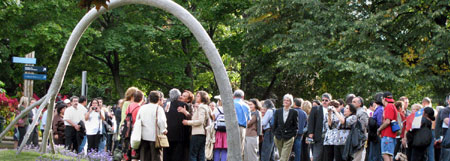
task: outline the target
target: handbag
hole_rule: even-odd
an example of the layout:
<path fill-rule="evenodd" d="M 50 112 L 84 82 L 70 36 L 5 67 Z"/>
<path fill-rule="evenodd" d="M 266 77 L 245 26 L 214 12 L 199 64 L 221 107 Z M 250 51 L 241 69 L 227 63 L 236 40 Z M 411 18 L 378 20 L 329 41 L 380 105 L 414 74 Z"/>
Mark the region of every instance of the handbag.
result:
<path fill-rule="evenodd" d="M 158 120 L 158 109 L 159 109 L 157 105 L 156 107 L 157 108 L 156 110 L 155 127 L 156 134 L 155 141 L 155 147 L 158 148 L 168 148 L 169 146 L 169 144 L 167 136 L 164 134 L 160 134 L 158 133 L 158 129 L 159 129 L 157 124 Z"/>
<path fill-rule="evenodd" d="M 397 121 L 396 120 L 392 120 L 394 121 L 391 121 L 390 125 L 391 125 L 392 132 L 396 133 L 396 132 L 400 130 L 400 127 Z"/>
<path fill-rule="evenodd" d="M 130 139 L 131 148 L 134 149 L 138 149 L 140 145 L 141 141 L 142 133 L 142 122 L 139 113 L 138 114 L 135 123 L 133 126 L 133 127 Z"/>

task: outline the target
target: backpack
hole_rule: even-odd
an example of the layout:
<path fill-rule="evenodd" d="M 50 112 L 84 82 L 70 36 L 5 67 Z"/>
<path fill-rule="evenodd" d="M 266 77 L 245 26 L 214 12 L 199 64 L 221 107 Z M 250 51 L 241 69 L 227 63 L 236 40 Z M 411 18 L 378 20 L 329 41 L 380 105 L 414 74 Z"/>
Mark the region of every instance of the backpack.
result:
<path fill-rule="evenodd" d="M 127 113 L 126 117 L 124 121 L 124 124 L 122 126 L 121 137 L 125 139 L 130 137 L 131 136 L 132 128 L 132 124 L 133 120 L 132 115 L 135 110 L 138 109 L 137 106 L 136 108 L 131 111 L 132 112 Z"/>
<path fill-rule="evenodd" d="M 218 108 L 217 109 L 219 112 L 219 114 L 216 119 L 215 124 L 215 130 L 218 131 L 222 132 L 226 132 L 226 126 L 224 113 Z"/>
<path fill-rule="evenodd" d="M 422 123 L 422 127 L 419 129 L 417 129 L 413 130 L 413 135 L 412 146 L 415 147 L 425 147 L 429 146 L 432 141 L 432 132 L 429 126 L 423 126 L 424 123 Z M 431 127 L 431 123 L 430 121 L 430 125 Z M 424 117 L 423 119 L 425 119 Z"/>
<path fill-rule="evenodd" d="M 373 142 L 377 142 L 377 133 L 378 125 L 376 120 L 374 119 L 376 118 L 370 117 L 368 123 L 368 140 Z"/>

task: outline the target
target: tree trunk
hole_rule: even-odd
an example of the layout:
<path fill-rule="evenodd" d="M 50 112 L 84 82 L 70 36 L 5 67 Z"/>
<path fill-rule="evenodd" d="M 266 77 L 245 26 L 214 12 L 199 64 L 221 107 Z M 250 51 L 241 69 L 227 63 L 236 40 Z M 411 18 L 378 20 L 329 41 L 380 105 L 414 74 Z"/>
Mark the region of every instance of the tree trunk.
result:
<path fill-rule="evenodd" d="M 124 98 L 125 93 L 121 83 L 120 76 L 120 62 L 119 57 L 117 52 L 113 51 L 114 60 L 113 61 L 112 66 L 111 64 L 110 68 L 113 78 L 117 94 L 118 93 L 120 97 L 120 98 Z"/>

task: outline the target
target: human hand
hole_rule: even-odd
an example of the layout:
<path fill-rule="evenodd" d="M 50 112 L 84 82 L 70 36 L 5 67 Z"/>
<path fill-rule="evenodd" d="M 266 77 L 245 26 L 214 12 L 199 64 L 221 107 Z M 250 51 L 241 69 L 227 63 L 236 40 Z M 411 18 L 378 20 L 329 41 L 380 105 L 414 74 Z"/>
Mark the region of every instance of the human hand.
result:
<path fill-rule="evenodd" d="M 75 131 L 80 131 L 80 125 L 76 125 L 73 127 L 77 130 Z"/>
<path fill-rule="evenodd" d="M 182 123 L 184 125 L 188 125 L 188 120 L 183 120 Z"/>

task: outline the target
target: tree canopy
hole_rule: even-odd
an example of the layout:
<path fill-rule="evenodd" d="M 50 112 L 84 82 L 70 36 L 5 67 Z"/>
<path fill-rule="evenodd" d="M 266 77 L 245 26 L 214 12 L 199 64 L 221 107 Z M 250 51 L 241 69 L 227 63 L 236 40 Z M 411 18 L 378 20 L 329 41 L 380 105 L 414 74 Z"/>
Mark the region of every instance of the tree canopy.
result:
<path fill-rule="evenodd" d="M 233 87 L 243 89 L 246 93 L 246 98 L 279 98 L 286 93 L 290 93 L 297 97 L 312 99 L 324 92 L 328 92 L 337 97 L 343 97 L 347 94 L 352 93 L 371 99 L 376 92 L 389 90 L 397 98 L 404 95 L 417 101 L 425 96 L 429 96 L 442 103 L 445 95 L 450 91 L 450 2 L 434 0 L 412 1 L 333 1 L 285 0 L 281 1 L 259 0 L 254 1 L 244 0 L 213 1 L 207 0 L 174 0 L 193 14 L 202 24 L 216 45 L 223 59 Z M 156 8 L 139 5 L 132 5 L 110 10 L 97 19 L 87 30 L 77 47 L 61 90 L 61 94 L 80 95 L 81 71 L 88 71 L 88 97 L 105 97 L 107 102 L 111 103 L 122 97 L 126 88 L 130 86 L 135 86 L 147 91 L 157 89 L 166 92 L 172 88 L 208 91 L 214 95 L 219 94 L 211 68 L 198 43 L 186 27 L 172 15 Z M 21 91 L 19 84 L 23 84 L 21 64 L 14 64 L 10 61 L 13 56 L 23 56 L 32 51 L 36 51 L 37 65 L 49 67 L 48 81 L 35 81 L 35 93 L 42 96 L 47 90 L 65 45 L 73 29 L 87 10 L 79 7 L 80 0 L 26 1 L 6 0 L 0 3 L 0 78 L 5 84 L 4 89 L 11 95 Z M 83 7 L 93 6 L 85 4 Z"/>

